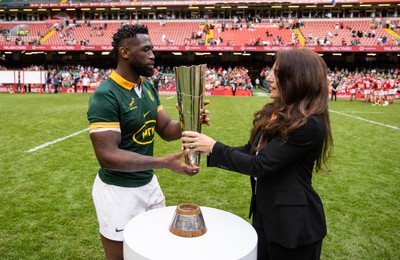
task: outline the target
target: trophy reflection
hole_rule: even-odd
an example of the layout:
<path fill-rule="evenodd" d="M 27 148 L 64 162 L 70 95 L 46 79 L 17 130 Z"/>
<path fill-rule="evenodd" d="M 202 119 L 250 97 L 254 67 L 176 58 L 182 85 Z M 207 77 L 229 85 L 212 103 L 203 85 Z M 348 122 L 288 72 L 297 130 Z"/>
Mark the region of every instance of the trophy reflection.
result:
<path fill-rule="evenodd" d="M 200 113 L 203 107 L 203 95 L 205 86 L 206 64 L 200 65 L 184 66 L 174 67 L 174 71 L 176 80 L 177 97 L 178 101 L 180 122 L 182 131 L 192 131 L 201 132 L 201 128 L 202 114 Z M 200 160 L 200 152 L 190 152 L 185 158 L 185 163 L 189 165 L 195 165 L 199 166 Z"/>

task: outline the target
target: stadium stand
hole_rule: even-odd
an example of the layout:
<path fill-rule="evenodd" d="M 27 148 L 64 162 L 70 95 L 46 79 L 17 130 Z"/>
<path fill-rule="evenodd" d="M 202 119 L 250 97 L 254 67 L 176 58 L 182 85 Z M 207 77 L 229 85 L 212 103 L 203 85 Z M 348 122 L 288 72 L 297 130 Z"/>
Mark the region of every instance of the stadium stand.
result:
<path fill-rule="evenodd" d="M 220 23 L 214 31 L 214 38 L 218 38 L 221 37 L 226 44 L 231 45 L 276 45 L 275 42 L 278 37 L 283 41 L 290 42 L 292 41 L 292 32 L 288 30 L 279 28 L 278 24 L 274 23 L 261 23 L 253 24 L 248 27 L 244 24 L 237 25 L 228 23 L 228 27 L 226 29 L 222 30 Z M 269 36 L 267 36 L 267 31 L 268 33 Z"/>
<path fill-rule="evenodd" d="M 3 34 L 5 36 L 0 38 L 0 45 L 11 45 L 15 44 L 15 38 L 21 38 L 25 45 L 31 40 L 41 38 L 50 33 L 52 33 L 40 44 L 51 45 L 82 45 L 81 41 L 87 41 L 87 45 L 111 45 L 112 40 L 112 36 L 115 32 L 125 22 L 115 21 L 91 21 L 89 26 L 85 21 L 79 21 L 75 24 L 66 25 L 65 21 L 55 22 L 48 21 L 44 23 L 30 22 L 8 22 L 0 24 L 0 31 L 11 31 L 21 27 L 27 28 L 29 35 L 23 36 L 12 35 L 8 38 L 6 37 L 7 33 Z M 157 45 L 168 45 L 166 44 L 177 45 L 196 44 L 200 39 L 204 40 L 204 35 L 199 39 L 191 41 L 191 34 L 202 30 L 202 22 L 197 22 L 185 21 L 181 22 L 177 21 L 172 21 L 167 23 L 153 22 L 140 22 L 148 26 L 153 43 Z M 162 35 L 166 36 L 165 42 L 163 42 Z M 55 31 L 55 33 L 50 32 Z"/>
<path fill-rule="evenodd" d="M 397 64 L 400 60 L 400 30 L 399 5 L 391 0 L 371 2 L 368 8 L 360 7 L 367 4 L 351 0 L 344 2 L 337 1 L 330 7 L 323 1 L 310 8 L 307 1 L 299 0 L 289 3 L 282 3 L 281 7 L 269 2 L 250 0 L 244 8 L 239 8 L 239 2 L 228 0 L 223 3 L 211 0 L 207 3 L 215 2 L 214 6 L 208 6 L 205 2 L 177 1 L 162 1 L 58 0 L 2 0 L 0 4 L 0 50 L 0 65 L 25 66 L 32 64 L 39 58 L 46 64 L 63 64 L 72 63 L 89 65 L 101 63 L 105 66 L 112 65 L 111 45 L 113 33 L 125 23 L 139 22 L 148 25 L 158 62 L 170 65 L 202 63 L 233 65 L 241 63 L 255 67 L 259 67 L 274 61 L 274 52 L 292 46 L 308 46 L 336 66 L 346 65 L 354 68 L 360 63 L 368 65 L 385 64 L 390 65 Z M 349 8 L 343 6 L 351 2 L 353 6 Z"/>
<path fill-rule="evenodd" d="M 362 20 L 352 19 L 354 20 L 330 21 L 304 21 L 300 30 L 306 40 L 307 45 L 343 45 L 342 43 L 343 39 L 347 45 L 361 45 L 365 46 L 378 45 L 382 45 L 386 43 L 379 43 L 378 39 L 386 37 L 387 41 L 385 42 L 390 42 L 392 37 L 382 26 L 376 26 L 369 20 Z M 371 32 L 375 32 L 373 37 Z M 326 44 L 326 40 L 331 43 Z M 358 31 L 360 35 L 356 35 Z M 317 42 L 321 40 L 321 44 Z"/>
<path fill-rule="evenodd" d="M 206 32 L 199 39 L 192 36 L 197 35 L 199 31 L 204 32 L 204 22 L 187 20 L 161 21 L 139 21 L 148 26 L 154 45 L 197 45 L 202 42 L 207 45 L 217 44 L 234 46 L 255 45 L 267 46 L 272 45 L 286 46 L 299 44 L 294 41 L 294 31 L 290 27 L 290 23 L 285 23 L 283 28 L 278 27 L 278 23 L 256 23 L 249 27 L 244 23 L 226 23 L 224 30 L 221 22 L 216 23 L 210 31 L 211 36 L 207 39 L 222 39 L 221 43 L 217 41 L 213 43 L 210 40 L 206 41 Z M 0 22 L 0 31 L 4 32 L 0 40 L 0 45 L 14 45 L 17 38 L 21 40 L 22 45 L 40 39 L 49 34 L 40 43 L 46 45 L 81 45 L 82 41 L 86 41 L 88 45 L 110 45 L 113 33 L 121 26 L 129 21 L 92 20 L 89 24 L 85 21 L 78 21 L 74 25 L 71 20 L 67 25 L 65 20 L 56 21 L 49 20 L 44 22 Z M 395 23 L 393 27 L 387 28 L 380 26 L 372 26 L 370 19 L 311 20 L 302 21 L 299 31 L 304 39 L 304 45 L 332 45 L 336 46 L 345 45 L 371 46 L 378 45 L 399 45 L 400 36 L 396 33 L 400 31 Z M 17 35 L 17 31 L 26 29 L 29 33 L 26 35 Z M 73 43 L 70 39 L 74 39 Z"/>
<path fill-rule="evenodd" d="M 23 45 L 34 44 L 32 43 L 38 44 L 41 38 L 51 30 L 48 24 L 41 23 L 21 22 L 2 22 L 0 25 L 0 30 L 2 33 L 3 37 L 0 37 L 0 45 Z M 21 31 L 25 31 L 27 33 L 20 34 Z"/>

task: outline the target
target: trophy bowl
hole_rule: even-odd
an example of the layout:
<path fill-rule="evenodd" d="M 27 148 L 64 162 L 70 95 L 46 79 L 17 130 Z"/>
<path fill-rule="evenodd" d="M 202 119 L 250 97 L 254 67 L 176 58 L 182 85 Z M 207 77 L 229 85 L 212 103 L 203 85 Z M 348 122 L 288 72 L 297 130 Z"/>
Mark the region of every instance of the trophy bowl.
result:
<path fill-rule="evenodd" d="M 198 205 L 190 203 L 185 203 L 177 206 L 170 226 L 169 228 L 170 232 L 178 236 L 185 237 L 197 237 L 202 235 L 206 233 L 207 229 L 205 225 L 204 219 L 200 208 Z"/>

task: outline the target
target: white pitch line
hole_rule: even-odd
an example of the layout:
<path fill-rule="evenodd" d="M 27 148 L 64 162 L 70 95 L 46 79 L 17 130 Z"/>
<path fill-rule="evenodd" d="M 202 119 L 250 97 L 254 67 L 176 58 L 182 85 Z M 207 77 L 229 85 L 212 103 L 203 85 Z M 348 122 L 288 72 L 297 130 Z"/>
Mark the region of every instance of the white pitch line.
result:
<path fill-rule="evenodd" d="M 50 142 L 45 143 L 29 150 L 26 152 L 33 152 L 46 147 L 53 144 L 60 142 L 64 140 L 80 134 L 84 132 L 89 130 L 89 128 L 86 128 L 86 129 L 76 132 L 64 137 L 60 138 L 57 139 Z"/>
<path fill-rule="evenodd" d="M 373 112 L 357 111 L 342 111 L 342 113 L 357 114 L 383 114 L 386 112 Z"/>
<path fill-rule="evenodd" d="M 168 100 L 174 98 L 176 96 L 172 95 L 174 96 L 171 96 L 165 99 L 167 99 Z"/>
<path fill-rule="evenodd" d="M 390 125 L 381 123 L 380 122 L 376 122 L 371 120 L 365 119 L 361 117 L 356 116 L 347 114 L 345 113 L 329 109 L 331 110 L 328 111 L 335 113 L 346 116 L 357 119 L 363 121 L 378 125 L 397 130 L 400 130 L 400 128 L 395 126 Z"/>

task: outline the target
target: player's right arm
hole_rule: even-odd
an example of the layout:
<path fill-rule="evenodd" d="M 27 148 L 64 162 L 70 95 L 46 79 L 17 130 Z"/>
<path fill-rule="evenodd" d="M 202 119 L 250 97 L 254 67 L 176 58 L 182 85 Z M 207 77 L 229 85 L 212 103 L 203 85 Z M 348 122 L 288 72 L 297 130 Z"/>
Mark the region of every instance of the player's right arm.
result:
<path fill-rule="evenodd" d="M 121 135 L 118 131 L 111 131 L 92 132 L 90 136 L 97 159 L 101 167 L 108 169 L 117 171 L 132 172 L 154 169 L 166 168 L 177 173 L 188 175 L 193 175 L 198 172 L 198 166 L 189 166 L 182 162 L 181 157 L 185 156 L 189 151 L 181 151 L 177 153 L 174 153 L 164 157 L 158 157 L 148 156 L 118 148 L 121 141 Z"/>

